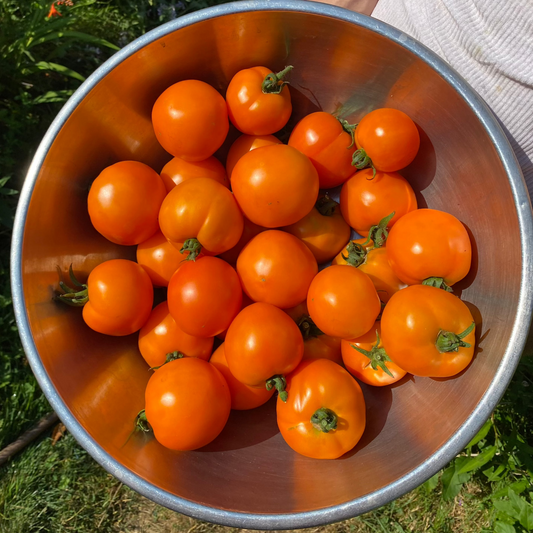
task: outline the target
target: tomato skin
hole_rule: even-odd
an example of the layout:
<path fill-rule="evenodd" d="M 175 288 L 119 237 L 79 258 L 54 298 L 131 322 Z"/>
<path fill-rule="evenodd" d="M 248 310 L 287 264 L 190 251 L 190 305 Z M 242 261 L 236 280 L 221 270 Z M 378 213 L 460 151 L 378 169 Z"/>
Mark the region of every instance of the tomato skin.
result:
<path fill-rule="evenodd" d="M 269 303 L 281 308 L 287 308 L 292 307 L 305 299 L 311 282 L 318 271 L 318 265 L 313 255 L 303 242 L 292 235 L 278 230 L 268 230 L 257 235 L 244 247 L 238 258 L 236 268 L 244 291 L 253 301 Z"/>
<path fill-rule="evenodd" d="M 389 376 L 383 369 L 378 366 L 377 371 L 372 368 L 370 358 L 354 349 L 351 345 L 355 345 L 362 349 L 370 352 L 376 344 L 377 340 L 376 331 L 381 335 L 381 326 L 380 321 L 376 321 L 373 328 L 363 335 L 354 340 L 342 340 L 341 347 L 343 363 L 348 371 L 355 377 L 366 384 L 374 386 L 386 386 L 395 383 L 403 378 L 407 372 L 390 360 L 385 363 L 393 377 Z M 380 342 L 377 348 L 383 348 L 383 341 L 380 337 Z"/>
<path fill-rule="evenodd" d="M 332 214 L 325 215 L 315 206 L 307 215 L 297 222 L 281 229 L 287 232 L 302 240 L 313 254 L 318 264 L 322 264 L 334 258 L 339 252 L 350 236 L 351 230 L 349 226 L 345 221 L 340 211 L 339 204 L 330 200 L 335 206 Z M 321 199 L 319 197 L 318 205 Z"/>
<path fill-rule="evenodd" d="M 156 306 L 152 311 L 147 321 L 139 332 L 138 346 L 141 354 L 151 369 L 165 364 L 167 354 L 177 351 L 188 357 L 197 357 L 207 361 L 211 356 L 214 338 L 193 337 L 180 330 L 175 321 L 169 313 L 168 304 L 166 301 Z"/>
<path fill-rule="evenodd" d="M 374 178 L 372 169 L 365 169 L 353 175 L 342 187 L 340 198 L 340 206 L 342 214 L 347 223 L 362 236 L 367 236 L 371 227 L 378 224 L 382 219 L 394 212 L 395 214 L 388 224 L 389 229 L 403 216 L 407 213 L 417 209 L 417 201 L 413 190 L 407 180 L 397 173 L 387 172 L 377 172 Z"/>
<path fill-rule="evenodd" d="M 293 450 L 302 455 L 318 459 L 337 459 L 353 448 L 361 438 L 366 425 L 366 406 L 361 388 L 354 378 L 341 366 L 325 358 L 303 362 L 287 378 L 288 399 L 286 403 L 277 398 L 277 420 L 280 431 L 284 439 Z M 326 433 L 313 426 L 311 418 L 315 412 L 322 408 L 328 408 L 336 414 L 339 420 L 337 428 Z"/>
<path fill-rule="evenodd" d="M 161 179 L 157 173 L 145 164 L 135 161 L 122 161 L 105 168 L 93 182 L 88 197 L 88 210 L 91 221 L 96 230 L 106 238 L 112 242 L 123 245 L 136 245 L 152 236 L 158 229 L 158 218 L 159 210 L 165 196 L 165 188 Z"/>
<path fill-rule="evenodd" d="M 265 387 L 265 381 L 278 374 L 286 375 L 297 367 L 303 357 L 303 341 L 301 333 L 292 319 L 284 312 L 271 304 L 259 302 L 251 305 L 242 310 L 232 322 L 227 332 L 225 344 L 225 353 L 229 369 L 237 380 L 251 387 Z"/>
<path fill-rule="evenodd" d="M 139 330 L 147 321 L 151 312 L 153 301 L 153 286 L 148 274 L 135 262 L 123 259 L 113 259 L 100 264 L 91 271 L 87 281 L 89 301 L 83 307 L 83 319 L 90 328 L 100 333 L 115 336 L 123 336 L 131 334 Z"/>
<path fill-rule="evenodd" d="M 410 117 L 400 110 L 389 108 L 381 108 L 373 111 L 364 116 L 355 130 L 355 141 L 358 148 L 363 148 L 377 170 L 385 172 L 394 172 L 406 167 L 413 161 L 418 152 L 420 144 L 420 137 L 417 127 Z"/>
<path fill-rule="evenodd" d="M 232 172 L 238 160 L 245 154 L 254 149 L 275 144 L 281 144 L 281 141 L 272 135 L 249 135 L 243 134 L 235 140 L 229 150 L 226 162 L 226 168 L 227 176 L 231 179 Z"/>
<path fill-rule="evenodd" d="M 307 304 L 310 316 L 319 329 L 329 336 L 345 339 L 357 338 L 370 330 L 381 310 L 380 300 L 371 279 L 359 269 L 346 265 L 333 265 L 319 272 L 313 280 L 310 286 L 307 298 Z"/>
<path fill-rule="evenodd" d="M 381 322 L 383 342 L 391 359 L 408 372 L 417 376 L 436 377 L 450 377 L 464 370 L 470 363 L 474 355 L 475 343 L 475 329 L 463 338 L 464 342 L 469 343 L 470 347 L 459 347 L 457 352 L 442 353 L 437 349 L 436 341 L 440 331 L 450 331 L 456 334 L 464 332 L 475 321 L 465 303 L 454 295 L 444 290 L 424 285 L 413 285 L 395 294 L 384 309 Z"/>
<path fill-rule="evenodd" d="M 225 100 L 215 89 L 206 83 L 198 80 L 184 80 L 169 87 L 157 98 L 152 110 L 152 122 L 155 134 L 162 147 L 173 156 L 192 161 L 202 161 L 213 155 L 223 143 L 229 130 L 229 124 Z"/>
<path fill-rule="evenodd" d="M 319 111 L 307 115 L 296 124 L 289 138 L 288 145 L 297 149 L 308 157 L 318 172 L 321 189 L 329 189 L 341 185 L 356 171 L 352 165 L 352 156 L 356 149 L 355 144 L 351 147 L 352 141 L 351 135 L 345 131 L 339 120 L 329 113 Z"/>
<path fill-rule="evenodd" d="M 390 230 L 387 242 L 387 252 L 392 271 L 407 285 L 418 284 L 428 278 L 433 277 L 443 278 L 446 284 L 450 286 L 462 279 L 467 275 L 470 269 L 472 252 L 470 239 L 465 227 L 457 218 L 448 213 L 432 209 L 420 209 L 410 213 L 404 217 Z"/>
<path fill-rule="evenodd" d="M 170 281 L 167 294 L 169 310 L 179 328 L 189 335 L 200 337 L 212 337 L 226 330 L 241 309 L 242 299 L 242 291 L 238 276 L 233 267 L 219 258 L 206 256 L 194 261 L 186 261 L 173 276 Z"/>
<path fill-rule="evenodd" d="M 223 165 L 213 155 L 206 159 L 199 161 L 189 161 L 176 157 L 170 160 L 163 168 L 160 175 L 166 189 L 167 193 L 177 185 L 188 179 L 202 177 L 213 179 L 229 189 L 229 182 Z"/>
<path fill-rule="evenodd" d="M 262 405 L 268 401 L 274 393 L 276 389 L 267 390 L 266 387 L 260 388 L 250 387 L 237 380 L 230 371 L 227 362 L 225 354 L 225 343 L 222 343 L 212 355 L 210 361 L 221 373 L 225 378 L 231 393 L 231 409 L 238 410 L 246 410 L 253 409 Z"/>
<path fill-rule="evenodd" d="M 243 218 L 240 210 L 231 192 L 224 186 L 212 179 L 206 178 L 196 178 L 183 182 L 170 191 L 163 201 L 159 214 L 159 220 L 161 231 L 170 242 L 181 243 L 192 238 L 197 238 L 204 250 L 214 255 L 225 252 L 237 244 L 243 232 Z"/>
<path fill-rule="evenodd" d="M 182 451 L 198 449 L 208 444 L 219 435 L 229 418 L 231 403 L 229 388 L 224 378 L 215 366 L 201 359 L 190 357 L 186 357 L 168 363 L 156 370 L 148 382 L 145 394 L 145 411 L 147 419 L 153 430 L 157 442 L 170 449 Z"/>
<path fill-rule="evenodd" d="M 238 257 L 243 249 L 250 240 L 260 233 L 266 230 L 266 228 L 257 225 L 249 220 L 245 217 L 243 217 L 243 231 L 241 237 L 236 245 L 229 250 L 219 255 L 219 257 L 235 267 Z"/>
<path fill-rule="evenodd" d="M 272 73 L 270 69 L 261 66 L 257 66 L 248 69 L 244 69 L 236 73 L 228 85 L 226 99 L 229 117 L 234 126 L 243 133 L 250 135 L 267 135 L 275 133 L 285 126 L 289 119 L 292 112 L 292 106 L 289 88 L 285 85 L 279 94 L 263 94 L 261 86 L 266 76 Z"/>
<path fill-rule="evenodd" d="M 275 228 L 295 223 L 310 212 L 318 197 L 319 184 L 318 175 L 309 159 L 294 148 L 281 144 L 262 147 L 251 151 L 242 156 L 234 167 L 231 178 L 232 188 L 236 199 L 245 216 L 253 222 L 267 228 Z"/>

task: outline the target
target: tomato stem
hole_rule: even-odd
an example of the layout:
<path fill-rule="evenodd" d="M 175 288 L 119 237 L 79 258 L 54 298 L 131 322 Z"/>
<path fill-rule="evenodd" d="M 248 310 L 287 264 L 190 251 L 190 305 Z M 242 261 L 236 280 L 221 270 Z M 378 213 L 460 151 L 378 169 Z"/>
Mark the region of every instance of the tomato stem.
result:
<path fill-rule="evenodd" d="M 338 418 L 335 412 L 327 408 L 323 407 L 314 412 L 310 420 L 314 428 L 325 433 L 336 430 L 337 426 L 337 422 Z"/>
<path fill-rule="evenodd" d="M 172 361 L 186 357 L 184 356 L 186 355 L 179 351 L 173 351 L 175 352 L 167 353 L 166 355 L 165 362 L 161 365 L 153 367 L 150 367 L 150 370 L 154 370 L 154 371 L 160 368 L 164 365 Z"/>
<path fill-rule="evenodd" d="M 380 368 L 387 374 L 394 379 L 394 376 L 387 366 L 385 362 L 391 362 L 391 360 L 387 353 L 385 349 L 379 347 L 380 342 L 380 337 L 378 332 L 376 329 L 376 343 L 370 351 L 365 350 L 354 344 L 350 344 L 350 346 L 362 354 L 369 358 L 369 362 L 367 366 L 370 365 L 372 369 L 376 371 Z"/>
<path fill-rule="evenodd" d="M 266 388 L 269 392 L 272 388 L 276 388 L 278 392 L 280 398 L 283 402 L 287 402 L 288 394 L 285 389 L 286 385 L 286 378 L 282 375 L 274 375 L 266 381 Z"/>
<path fill-rule="evenodd" d="M 363 148 L 360 148 L 354 152 L 352 159 L 352 166 L 355 166 L 356 169 L 361 170 L 369 167 L 373 169 L 373 173 L 372 178 L 368 179 L 374 179 L 376 174 L 376 170 L 371 159 Z"/>
<path fill-rule="evenodd" d="M 439 288 L 451 293 L 453 290 L 450 286 L 446 284 L 443 278 L 439 277 L 431 277 L 422 281 L 422 285 L 425 285 L 434 287 Z"/>
<path fill-rule="evenodd" d="M 151 432 L 153 430 L 152 429 L 147 419 L 144 408 L 136 416 L 134 425 L 136 430 L 139 430 L 145 433 Z"/>
<path fill-rule="evenodd" d="M 302 335 L 304 341 L 314 337 L 317 337 L 324 334 L 316 325 L 309 315 L 304 315 L 298 322 L 298 326 Z"/>
<path fill-rule="evenodd" d="M 184 253 L 189 252 L 185 260 L 190 260 L 195 261 L 200 252 L 201 252 L 202 246 L 199 241 L 195 238 L 190 238 L 185 241 L 180 251 L 181 254 L 186 254 Z"/>
<path fill-rule="evenodd" d="M 388 237 L 388 225 L 391 220 L 394 217 L 395 213 L 394 210 L 392 213 L 382 219 L 377 225 L 371 226 L 369 231 L 367 241 L 362 245 L 364 246 L 372 240 L 375 248 L 380 248 L 384 246 L 386 241 Z"/>
<path fill-rule="evenodd" d="M 342 258 L 346 261 L 347 264 L 354 267 L 358 267 L 365 262 L 368 253 L 364 246 L 357 242 L 351 241 L 346 248 L 347 255 L 342 254 Z"/>
<path fill-rule="evenodd" d="M 346 119 L 342 119 L 338 117 L 336 117 L 342 126 L 344 131 L 348 133 L 351 137 L 351 142 L 349 146 L 347 146 L 347 149 L 351 149 L 354 146 L 355 142 L 355 130 L 358 124 L 350 124 Z"/>
<path fill-rule="evenodd" d="M 437 348 L 440 353 L 457 352 L 460 347 L 470 348 L 472 346 L 470 344 L 463 341 L 462 339 L 472 332 L 475 326 L 475 322 L 471 322 L 473 323 L 465 330 L 462 333 L 456 334 L 452 332 L 446 331 L 441 330 L 437 336 L 436 345 Z"/>
<path fill-rule="evenodd" d="M 332 199 L 326 194 L 319 198 L 315 204 L 315 208 L 319 211 L 320 214 L 324 216 L 328 216 L 328 217 L 333 215 L 336 209 L 339 204 Z"/>
<path fill-rule="evenodd" d="M 280 94 L 284 86 L 290 82 L 285 81 L 284 78 L 294 67 L 292 66 L 286 66 L 283 70 L 277 73 L 278 74 L 272 73 L 268 74 L 264 79 L 261 86 L 263 94 Z"/>
<path fill-rule="evenodd" d="M 60 301 L 68 305 L 78 307 L 82 307 L 89 301 L 88 292 L 88 286 L 79 282 L 73 272 L 72 263 L 69 268 L 69 277 L 72 283 L 77 288 L 72 288 L 65 284 L 62 279 L 62 273 L 60 267 L 57 265 L 57 269 L 59 277 L 59 286 L 63 294 L 57 293 L 56 294 L 53 299 L 56 301 Z"/>

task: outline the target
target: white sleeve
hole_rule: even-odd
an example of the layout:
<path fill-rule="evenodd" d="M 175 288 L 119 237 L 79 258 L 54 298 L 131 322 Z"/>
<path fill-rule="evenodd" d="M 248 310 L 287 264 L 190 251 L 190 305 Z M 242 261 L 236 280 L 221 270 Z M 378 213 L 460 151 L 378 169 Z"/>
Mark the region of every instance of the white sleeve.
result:
<path fill-rule="evenodd" d="M 379 0 L 372 16 L 397 28 L 418 40 L 434 51 L 463 76 L 484 99 L 503 125 L 524 174 L 530 195 L 533 200 L 533 0 L 449 0 Z"/>

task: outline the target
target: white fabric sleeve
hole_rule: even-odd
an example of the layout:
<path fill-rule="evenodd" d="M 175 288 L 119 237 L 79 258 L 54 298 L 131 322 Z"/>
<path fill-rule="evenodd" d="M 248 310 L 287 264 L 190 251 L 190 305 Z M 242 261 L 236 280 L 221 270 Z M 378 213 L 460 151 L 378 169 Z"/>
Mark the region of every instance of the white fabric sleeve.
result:
<path fill-rule="evenodd" d="M 503 125 L 523 172 L 531 198 L 533 197 L 533 0 L 449 0 L 379 0 L 372 16 L 397 28 L 421 42 L 435 52 L 463 76 L 483 98 Z"/>

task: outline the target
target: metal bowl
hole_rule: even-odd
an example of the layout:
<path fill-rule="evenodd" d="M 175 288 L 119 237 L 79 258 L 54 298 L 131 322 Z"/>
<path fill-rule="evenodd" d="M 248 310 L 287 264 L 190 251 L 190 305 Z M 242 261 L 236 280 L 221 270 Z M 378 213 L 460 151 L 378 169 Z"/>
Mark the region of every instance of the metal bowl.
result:
<path fill-rule="evenodd" d="M 32 368 L 50 403 L 81 445 L 110 473 L 153 501 L 193 517 L 236 527 L 273 529 L 305 527 L 339 521 L 379 507 L 409 491 L 438 471 L 468 443 L 495 407 L 514 372 L 526 340 L 532 308 L 532 217 L 528 194 L 512 150 L 495 117 L 467 83 L 433 53 L 408 36 L 380 22 L 346 10 L 310 1 L 241 1 L 204 10 L 166 24 L 131 43 L 98 69 L 69 100 L 46 134 L 33 160 L 22 192 L 13 235 L 12 278 L 14 304 L 22 341 Z M 84 325 L 79 310 L 63 307 L 51 300 L 57 281 L 56 265 L 65 269 L 72 263 L 80 278 L 105 259 L 134 256 L 134 248 L 122 248 L 107 241 L 91 227 L 86 206 L 88 185 L 103 168 L 119 160 L 135 159 L 159 169 L 170 157 L 159 147 L 152 130 L 149 113 L 156 98 L 166 87 L 182 79 L 197 78 L 212 84 L 223 93 L 234 72 L 257 63 L 278 70 L 291 63 L 295 68 L 290 78 L 295 120 L 317 109 L 333 112 L 341 105 L 354 121 L 372 108 L 391 105 L 407 112 L 421 129 L 422 153 L 404 173 L 418 192 L 419 204 L 445 210 L 460 218 L 469 229 L 475 251 L 472 272 L 456 291 L 472 308 L 478 327 L 478 350 L 472 365 L 454 380 L 411 378 L 394 387 L 363 389 L 368 407 L 368 428 L 355 450 L 337 461 L 317 461 L 293 453 L 278 433 L 273 402 L 252 412 L 234 412 L 223 434 L 210 445 L 194 452 L 176 453 L 140 436 L 129 437 L 134 417 L 144 404 L 144 389 L 150 373 L 137 350 L 136 335 L 117 339 L 97 334 Z"/>

